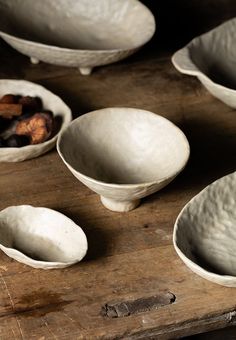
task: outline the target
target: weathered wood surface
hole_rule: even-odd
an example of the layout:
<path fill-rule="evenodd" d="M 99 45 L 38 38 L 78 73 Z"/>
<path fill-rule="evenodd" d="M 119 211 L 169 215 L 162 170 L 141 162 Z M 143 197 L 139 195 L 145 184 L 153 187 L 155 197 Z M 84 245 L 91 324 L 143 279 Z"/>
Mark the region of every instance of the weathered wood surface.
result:
<path fill-rule="evenodd" d="M 185 267 L 174 251 L 172 244 L 172 232 L 175 219 L 186 202 L 206 185 L 236 168 L 235 150 L 236 146 L 236 112 L 210 95 L 195 78 L 180 75 L 172 66 L 168 55 L 159 51 L 152 54 L 150 46 L 146 50 L 120 63 L 96 69 L 90 77 L 81 76 L 77 70 L 43 64 L 31 65 L 28 59 L 1 42 L 0 49 L 0 78 L 22 78 L 40 83 L 61 96 L 73 110 L 74 117 L 94 109 L 112 106 L 126 106 L 143 108 L 165 116 L 183 129 L 191 144 L 191 158 L 185 170 L 176 180 L 163 190 L 143 200 L 141 207 L 128 213 L 112 213 L 102 206 L 97 195 L 81 184 L 65 167 L 54 150 L 36 159 L 14 164 L 0 163 L 0 209 L 17 204 L 29 204 L 57 209 L 70 217 L 83 228 L 88 238 L 89 250 L 86 260 L 68 269 L 47 271 L 32 269 L 15 261 L 0 253 L 0 340 L 19 339 L 167 339 L 185 336 L 234 325 L 236 290 L 219 286 L 202 279 Z M 175 301 L 152 310 L 139 312 L 125 317 L 115 318 L 105 317 L 101 310 L 105 305 L 143 299 L 169 292 L 175 295 Z"/>

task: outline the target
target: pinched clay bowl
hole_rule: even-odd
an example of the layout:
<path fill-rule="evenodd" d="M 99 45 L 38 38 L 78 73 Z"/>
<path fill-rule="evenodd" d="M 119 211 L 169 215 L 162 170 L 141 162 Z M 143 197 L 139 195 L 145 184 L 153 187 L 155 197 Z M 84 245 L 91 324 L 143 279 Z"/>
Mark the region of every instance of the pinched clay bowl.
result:
<path fill-rule="evenodd" d="M 0 36 L 13 47 L 22 53 L 30 57 L 33 62 L 42 61 L 54 64 L 68 66 L 79 67 L 82 74 L 89 74 L 94 66 L 103 65 L 118 61 L 130 55 L 147 42 L 153 35 L 155 31 L 155 20 L 151 12 L 142 4 L 136 0 L 59 0 L 45 0 L 41 1 L 23 0 L 0 0 L 0 10 L 1 14 L 0 31 Z"/>
<path fill-rule="evenodd" d="M 183 208 L 176 221 L 174 228 L 173 240 L 175 249 L 180 257 L 189 268 L 196 273 L 206 279 L 225 286 L 236 287 L 236 186 L 236 172 L 235 172 L 218 180 L 207 187 L 196 196 Z"/>
<path fill-rule="evenodd" d="M 213 95 L 231 107 L 236 108 L 236 70 L 235 66 L 236 54 L 236 18 L 228 21 L 209 32 L 202 35 L 194 39 L 186 46 L 175 53 L 172 58 L 172 61 L 175 67 L 182 73 L 196 76 L 209 91 Z"/>
<path fill-rule="evenodd" d="M 153 193 L 167 185 L 184 168 L 189 156 L 189 145 L 187 139 L 180 129 L 163 117 L 147 111 L 129 108 L 108 108 L 88 113 L 76 119 L 60 134 L 57 145 L 57 149 L 62 159 L 72 173 L 83 183 L 101 196 L 101 200 L 105 207 L 114 211 L 127 211 L 135 208 L 139 203 L 141 198 Z"/>
<path fill-rule="evenodd" d="M 87 239 L 82 229 L 71 220 L 59 212 L 47 208 L 28 206 L 30 205 L 23 205 L 19 206 L 12 206 L 5 209 L 0 212 L 0 249 L 10 257 L 31 267 L 45 269 L 62 268 L 67 267 L 81 260 L 85 255 L 87 251 Z"/>
<path fill-rule="evenodd" d="M 49 110 L 54 114 L 55 118 L 59 123 L 58 127 L 58 131 L 50 138 L 46 141 L 42 143 L 33 145 L 29 145 L 21 147 L 0 147 L 0 162 L 13 162 L 22 161 L 27 159 L 34 158 L 42 154 L 47 152 L 55 146 L 57 137 L 60 130 L 68 125 L 72 118 L 71 110 L 60 98 L 48 90 L 41 86 L 31 82 L 19 80 L 0 79 L 0 99 L 3 95 L 11 93 L 11 94 L 27 96 L 38 97 L 42 100 L 43 108 Z"/>

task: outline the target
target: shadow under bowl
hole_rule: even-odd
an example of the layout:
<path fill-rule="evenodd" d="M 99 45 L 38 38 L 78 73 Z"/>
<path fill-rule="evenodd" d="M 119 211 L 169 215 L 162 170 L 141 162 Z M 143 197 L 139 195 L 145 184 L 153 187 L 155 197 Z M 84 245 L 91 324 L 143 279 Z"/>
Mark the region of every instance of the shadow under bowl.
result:
<path fill-rule="evenodd" d="M 101 196 L 102 203 L 109 209 L 115 211 L 127 211 L 135 208 L 139 203 L 141 198 L 153 193 L 167 185 L 184 167 L 189 157 L 189 144 L 183 132 L 172 123 L 163 117 L 144 110 L 128 108 L 108 108 L 88 113 L 74 120 L 60 135 L 57 145 L 57 150 L 63 161 L 76 178 Z"/>
<path fill-rule="evenodd" d="M 174 226 L 173 241 L 175 249 L 178 254 L 185 264 L 194 272 L 206 279 L 225 286 L 236 287 L 236 255 L 235 251 L 236 243 L 236 172 L 235 172 L 216 181 L 212 184 L 208 186 L 191 200 L 183 209 L 179 215 Z"/>

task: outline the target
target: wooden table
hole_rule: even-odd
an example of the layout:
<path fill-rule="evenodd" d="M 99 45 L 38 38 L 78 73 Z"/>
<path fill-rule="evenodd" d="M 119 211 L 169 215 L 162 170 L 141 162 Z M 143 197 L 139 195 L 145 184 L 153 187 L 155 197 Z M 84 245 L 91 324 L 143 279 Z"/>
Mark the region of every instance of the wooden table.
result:
<path fill-rule="evenodd" d="M 143 200 L 141 206 L 129 213 L 115 213 L 105 209 L 100 202 L 98 196 L 83 185 L 67 170 L 55 150 L 35 159 L 15 164 L 0 163 L 0 210 L 11 205 L 28 204 L 53 208 L 67 215 L 83 228 L 88 238 L 89 252 L 84 261 L 70 268 L 50 271 L 36 270 L 12 260 L 0 251 L 0 339 L 36 339 L 40 340 L 59 339 L 167 339 L 185 336 L 233 325 L 236 319 L 236 289 L 219 286 L 201 278 L 189 270 L 178 257 L 172 245 L 172 234 L 174 222 L 183 205 L 204 187 L 214 180 L 235 170 L 236 166 L 235 150 L 236 112 L 211 96 L 195 78 L 184 76 L 176 71 L 170 61 L 170 53 L 157 50 L 152 54 L 152 44 L 136 55 L 120 63 L 96 69 L 90 77 L 81 76 L 77 70 L 43 64 L 31 65 L 28 59 L 1 42 L 0 49 L 0 78 L 23 78 L 39 83 L 61 96 L 72 109 L 75 117 L 91 110 L 112 106 L 123 106 L 147 109 L 164 116 L 179 126 L 188 137 L 191 147 L 191 158 L 184 172 L 165 189 Z M 101 313 L 104 306 L 118 304 L 131 301 L 139 302 L 138 310 L 146 307 L 152 295 L 165 302 L 159 308 L 123 317 L 112 318 L 109 312 Z M 173 300 L 168 300 L 168 292 L 172 293 Z"/>

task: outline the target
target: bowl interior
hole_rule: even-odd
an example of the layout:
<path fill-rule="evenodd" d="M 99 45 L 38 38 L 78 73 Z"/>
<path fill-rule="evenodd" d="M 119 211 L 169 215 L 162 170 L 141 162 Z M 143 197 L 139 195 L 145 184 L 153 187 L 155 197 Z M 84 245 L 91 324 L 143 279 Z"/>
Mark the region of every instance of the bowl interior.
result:
<path fill-rule="evenodd" d="M 150 39 L 154 31 L 155 27 L 154 18 L 148 9 L 136 0 L 118 0 L 114 1 L 106 0 L 44 0 L 40 1 L 24 0 L 0 0 L 0 8 L 2 19 L 0 25 L 0 30 L 6 33 L 28 40 L 61 47 L 77 49 L 87 49 L 91 50 L 102 49 L 128 49 L 140 46 Z"/>
<path fill-rule="evenodd" d="M 176 173 L 182 169 L 188 159 L 189 149 L 188 143 L 185 136 L 178 128 L 165 118 L 146 111 L 134 109 L 122 108 L 112 108 L 92 112 L 81 117 L 72 122 L 68 128 L 62 134 L 58 145 L 61 154 L 64 159 L 72 168 L 80 173 L 96 180 L 109 183 L 124 184 L 133 184 L 153 182 L 176 175 Z"/>
<path fill-rule="evenodd" d="M 209 32 L 193 40 L 189 46 L 191 59 L 202 72 L 215 82 L 229 88 L 236 89 L 236 37 L 235 33 L 236 27 L 236 18 L 229 21 Z"/>
<path fill-rule="evenodd" d="M 9 207 L 0 213 L 0 241 L 1 245 L 7 248 L 11 248 L 17 250 L 34 260 L 52 262 L 60 262 L 64 263 L 73 262 L 82 258 L 86 251 L 86 238 L 82 230 L 69 219 L 63 215 L 55 211 L 44 208 L 36 208 L 29 206 L 18 206 L 16 207 Z"/>
<path fill-rule="evenodd" d="M 236 275 L 236 251 L 235 253 L 236 242 L 236 172 L 214 183 L 198 195 L 186 206 L 178 219 L 175 238 L 177 246 L 184 255 L 193 262 L 209 272 L 222 275 Z"/>

